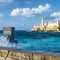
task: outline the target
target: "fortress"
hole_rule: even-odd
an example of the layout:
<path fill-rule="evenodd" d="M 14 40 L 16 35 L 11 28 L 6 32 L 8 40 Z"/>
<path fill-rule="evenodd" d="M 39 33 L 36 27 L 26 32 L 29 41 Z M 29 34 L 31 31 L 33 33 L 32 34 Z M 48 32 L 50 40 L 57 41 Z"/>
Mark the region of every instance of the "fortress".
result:
<path fill-rule="evenodd" d="M 58 20 L 55 22 L 51 22 L 45 23 L 44 21 L 44 17 L 42 17 L 41 22 L 41 24 L 33 27 L 31 30 L 32 31 L 60 31 L 60 21 Z"/>

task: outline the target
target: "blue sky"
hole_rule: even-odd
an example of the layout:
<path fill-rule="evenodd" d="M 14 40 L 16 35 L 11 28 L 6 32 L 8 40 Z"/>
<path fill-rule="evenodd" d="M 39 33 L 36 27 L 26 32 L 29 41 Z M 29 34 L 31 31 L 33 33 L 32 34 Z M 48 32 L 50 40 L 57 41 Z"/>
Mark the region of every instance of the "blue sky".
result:
<path fill-rule="evenodd" d="M 4 27 L 12 27 L 12 26 L 16 28 L 18 30 L 29 30 L 35 25 L 36 25 L 40 24 L 41 20 L 41 17 L 44 16 L 46 22 L 50 21 L 54 21 L 57 17 L 58 18 L 60 19 L 60 0 L 0 0 L 0 29 L 2 29 Z"/>

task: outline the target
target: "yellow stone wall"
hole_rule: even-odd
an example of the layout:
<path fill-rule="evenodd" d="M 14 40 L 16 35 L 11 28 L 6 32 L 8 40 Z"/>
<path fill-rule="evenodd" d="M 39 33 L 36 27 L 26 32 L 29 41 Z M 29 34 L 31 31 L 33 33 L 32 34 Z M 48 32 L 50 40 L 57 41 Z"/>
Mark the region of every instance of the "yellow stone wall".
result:
<path fill-rule="evenodd" d="M 22 51 L 16 51 L 6 50 L 0 49 L 0 60 L 60 60 L 60 56 L 47 55 L 40 53 L 34 53 Z"/>
<path fill-rule="evenodd" d="M 59 31 L 58 27 L 54 26 L 46 26 L 46 31 Z"/>
<path fill-rule="evenodd" d="M 32 32 L 33 31 L 59 31 L 59 28 L 56 26 L 41 26 L 33 28 Z"/>

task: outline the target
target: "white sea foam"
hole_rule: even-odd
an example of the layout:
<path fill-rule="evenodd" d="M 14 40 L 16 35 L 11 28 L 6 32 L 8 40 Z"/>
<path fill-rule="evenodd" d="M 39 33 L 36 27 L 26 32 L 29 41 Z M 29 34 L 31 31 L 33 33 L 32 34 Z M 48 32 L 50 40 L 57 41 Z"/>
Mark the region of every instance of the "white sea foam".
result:
<path fill-rule="evenodd" d="M 6 35 L 0 35 L 0 46 L 3 47 L 9 47 L 13 48 L 22 49 L 28 46 L 30 46 L 30 44 L 26 43 L 27 44 L 21 43 L 16 43 L 18 44 L 12 43 L 10 42 L 8 36 Z"/>
<path fill-rule="evenodd" d="M 0 46 L 8 46 L 9 44 L 9 39 L 7 39 L 8 36 L 1 35 L 0 38 Z"/>
<path fill-rule="evenodd" d="M 15 43 L 11 43 L 10 44 L 9 39 L 7 35 L 0 35 L 0 46 L 7 47 L 16 47 L 16 44 Z"/>

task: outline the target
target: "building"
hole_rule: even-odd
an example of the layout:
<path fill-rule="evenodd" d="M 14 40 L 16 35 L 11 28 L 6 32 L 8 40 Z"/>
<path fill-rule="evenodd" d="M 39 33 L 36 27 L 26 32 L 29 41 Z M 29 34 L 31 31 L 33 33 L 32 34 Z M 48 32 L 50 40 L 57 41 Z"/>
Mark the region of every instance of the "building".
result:
<path fill-rule="evenodd" d="M 32 31 L 60 31 L 60 21 L 57 20 L 56 22 L 51 22 L 45 23 L 44 21 L 44 17 L 42 17 L 41 22 L 41 24 L 33 27 L 31 30 Z"/>

